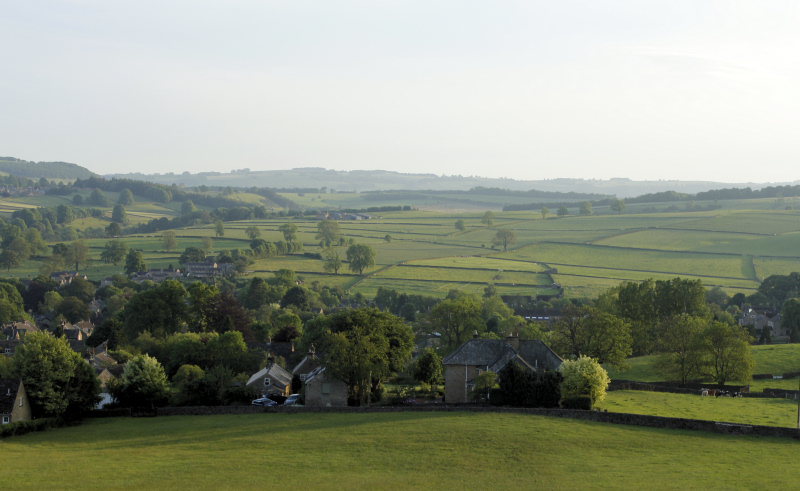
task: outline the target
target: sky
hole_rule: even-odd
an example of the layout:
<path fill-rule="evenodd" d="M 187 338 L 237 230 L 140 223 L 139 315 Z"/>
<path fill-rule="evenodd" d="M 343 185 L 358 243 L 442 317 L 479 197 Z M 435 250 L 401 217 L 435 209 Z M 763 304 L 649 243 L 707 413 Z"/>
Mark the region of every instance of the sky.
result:
<path fill-rule="evenodd" d="M 534 179 L 561 178 L 659 180 L 708 180 L 722 182 L 790 182 L 800 178 L 800 2 L 776 1 L 472 1 L 268 1 L 190 1 L 0 0 L 0 155 L 35 161 L 71 161 L 100 174 L 135 172 L 151 173 L 289 169 L 299 167 Z"/>

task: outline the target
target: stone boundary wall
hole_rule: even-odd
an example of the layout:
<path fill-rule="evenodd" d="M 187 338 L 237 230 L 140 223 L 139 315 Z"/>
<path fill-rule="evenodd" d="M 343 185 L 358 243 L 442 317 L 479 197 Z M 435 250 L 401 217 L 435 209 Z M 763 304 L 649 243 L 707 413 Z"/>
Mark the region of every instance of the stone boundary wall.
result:
<path fill-rule="evenodd" d="M 608 423 L 667 429 L 703 431 L 721 434 L 787 438 L 800 439 L 800 429 L 678 418 L 599 411 L 557 409 L 496 407 L 485 405 L 424 404 L 420 405 L 355 407 L 316 407 L 280 406 L 270 407 L 248 406 L 217 406 L 173 407 L 157 408 L 156 416 L 238 414 L 271 413 L 382 413 L 405 412 L 472 412 L 526 414 L 584 420 Z M 88 417 L 131 416 L 131 411 L 126 409 L 92 411 Z"/>

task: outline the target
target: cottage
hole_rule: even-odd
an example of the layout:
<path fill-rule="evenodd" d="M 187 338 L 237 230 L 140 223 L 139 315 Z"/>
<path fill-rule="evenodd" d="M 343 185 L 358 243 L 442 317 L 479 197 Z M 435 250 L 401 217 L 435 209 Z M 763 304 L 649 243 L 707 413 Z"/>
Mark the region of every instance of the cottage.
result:
<path fill-rule="evenodd" d="M 347 406 L 348 394 L 348 387 L 343 381 L 329 376 L 325 368 L 320 366 L 308 373 L 305 383 L 305 405 L 313 407 L 336 407 Z"/>
<path fill-rule="evenodd" d="M 263 369 L 251 376 L 246 385 L 248 387 L 259 393 L 266 395 L 276 395 L 286 397 L 290 395 L 292 375 L 274 362 L 274 358 L 270 357 L 267 366 Z"/>
<path fill-rule="evenodd" d="M 505 340 L 480 339 L 476 338 L 468 341 L 451 354 L 444 358 L 443 363 L 445 371 L 445 395 L 447 403 L 464 403 L 469 402 L 469 396 L 474 386 L 475 378 L 486 371 L 491 371 L 496 373 L 511 362 L 517 362 L 529 371 L 544 369 L 549 369 L 553 370 L 559 368 L 563 360 L 541 341 L 520 341 L 519 337 L 511 335 Z"/>
<path fill-rule="evenodd" d="M 312 344 L 309 348 L 307 355 L 298 363 L 292 371 L 292 377 L 297 376 L 303 382 L 305 383 L 310 373 L 321 366 L 320 361 L 316 354 L 314 345 Z"/>
<path fill-rule="evenodd" d="M 0 423 L 5 424 L 28 420 L 32 419 L 31 407 L 22 381 L 18 379 L 0 379 Z"/>

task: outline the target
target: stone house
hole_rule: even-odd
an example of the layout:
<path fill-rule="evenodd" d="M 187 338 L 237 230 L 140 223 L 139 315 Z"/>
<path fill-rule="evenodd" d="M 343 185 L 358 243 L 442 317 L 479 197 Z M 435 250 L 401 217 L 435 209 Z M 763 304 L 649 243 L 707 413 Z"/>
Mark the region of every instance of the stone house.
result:
<path fill-rule="evenodd" d="M 292 371 L 292 377 L 298 376 L 301 381 L 305 383 L 310 373 L 321 366 L 320 360 L 316 355 L 315 348 L 312 343 L 309 349 L 306 357 L 303 358 L 295 367 Z"/>
<path fill-rule="evenodd" d="M 470 402 L 470 396 L 475 384 L 475 378 L 488 370 L 496 373 L 509 363 L 516 362 L 529 371 L 558 369 L 563 361 L 560 357 L 541 341 L 520 341 L 519 336 L 510 336 L 504 340 L 479 339 L 475 338 L 468 341 L 442 360 L 445 373 L 445 398 L 447 403 L 465 403 Z"/>
<path fill-rule="evenodd" d="M 348 396 L 348 387 L 343 381 L 329 376 L 324 367 L 317 367 L 308 374 L 304 385 L 305 391 L 305 405 L 312 407 L 338 407 L 347 406 Z"/>
<path fill-rule="evenodd" d="M 246 385 L 257 393 L 267 395 L 277 395 L 285 397 L 290 395 L 292 375 L 284 369 L 275 363 L 273 358 L 270 358 L 266 367 L 251 376 Z"/>
<path fill-rule="evenodd" d="M 0 423 L 4 424 L 22 421 L 31 420 L 32 416 L 31 407 L 22 381 L 18 379 L 0 379 Z"/>

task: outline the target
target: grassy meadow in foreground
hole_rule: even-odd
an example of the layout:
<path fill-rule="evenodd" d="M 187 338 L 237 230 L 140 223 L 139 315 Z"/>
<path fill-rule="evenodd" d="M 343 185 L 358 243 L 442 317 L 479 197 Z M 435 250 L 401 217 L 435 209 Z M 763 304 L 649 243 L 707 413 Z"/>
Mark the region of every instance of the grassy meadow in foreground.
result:
<path fill-rule="evenodd" d="M 14 464 L 5 466 L 0 483 L 3 489 L 190 489 L 235 489 L 272 487 L 314 489 L 641 489 L 645 481 L 649 489 L 682 488 L 789 488 L 800 478 L 800 469 L 795 463 L 799 446 L 792 440 L 719 435 L 700 432 L 659 430 L 526 415 L 455 413 L 324 414 L 268 414 L 91 420 L 80 426 L 8 439 L 0 443 L 3 455 L 15 455 Z M 769 456 L 769 466 L 760 459 L 742 456 Z M 80 460 L 98 471 L 90 474 Z"/>

